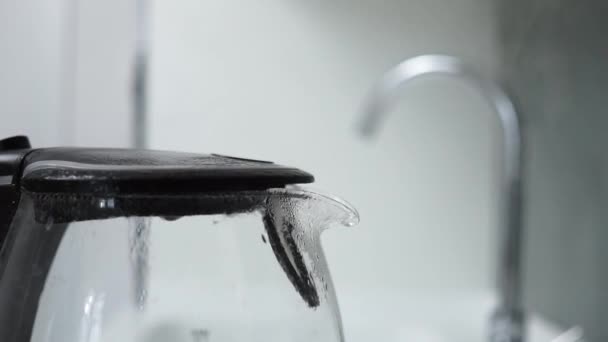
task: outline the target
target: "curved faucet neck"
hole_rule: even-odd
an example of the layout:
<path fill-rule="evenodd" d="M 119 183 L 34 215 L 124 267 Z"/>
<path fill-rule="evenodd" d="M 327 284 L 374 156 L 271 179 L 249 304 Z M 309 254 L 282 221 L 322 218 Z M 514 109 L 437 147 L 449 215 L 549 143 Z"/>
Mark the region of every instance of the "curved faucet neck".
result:
<path fill-rule="evenodd" d="M 520 174 L 521 155 L 521 130 L 519 117 L 512 101 L 502 88 L 492 81 L 481 76 L 478 72 L 455 57 L 440 55 L 422 55 L 405 60 L 385 73 L 374 89 L 365 109 L 367 114 L 361 126 L 361 130 L 364 135 L 371 135 L 377 130 L 381 118 L 387 113 L 387 108 L 391 103 L 398 89 L 414 80 L 427 75 L 440 74 L 459 77 L 474 85 L 490 103 L 498 115 L 502 126 L 504 143 L 505 168 L 506 174 L 515 176 Z"/>
<path fill-rule="evenodd" d="M 522 272 L 521 268 L 522 238 L 522 139 L 520 120 L 513 103 L 505 91 L 492 80 L 482 77 L 478 72 L 455 57 L 440 55 L 424 55 L 408 59 L 386 72 L 374 89 L 366 107 L 366 114 L 360 128 L 363 135 L 370 135 L 377 131 L 380 121 L 385 115 L 398 89 L 409 82 L 426 75 L 440 74 L 462 78 L 476 87 L 494 108 L 500 120 L 503 136 L 503 173 L 500 186 L 501 200 L 500 206 L 501 210 L 500 248 L 498 278 L 500 307 L 497 311 L 505 313 L 511 318 L 520 316 L 521 300 L 521 284 Z"/>

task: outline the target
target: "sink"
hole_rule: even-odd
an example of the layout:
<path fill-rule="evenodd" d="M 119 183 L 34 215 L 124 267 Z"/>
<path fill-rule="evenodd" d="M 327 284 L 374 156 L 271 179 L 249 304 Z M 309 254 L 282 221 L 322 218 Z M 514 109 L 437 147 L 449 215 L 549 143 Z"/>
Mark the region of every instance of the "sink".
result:
<path fill-rule="evenodd" d="M 350 292 L 338 291 L 346 340 L 348 342 L 367 342 L 372 341 L 395 342 L 486 342 L 487 320 L 495 306 L 497 295 L 491 292 L 439 291 L 407 291 Z M 573 342 L 582 340 L 574 338 L 579 332 L 575 329 L 564 335 L 566 329 L 562 328 L 533 313 L 528 315 L 527 326 L 527 342 Z"/>

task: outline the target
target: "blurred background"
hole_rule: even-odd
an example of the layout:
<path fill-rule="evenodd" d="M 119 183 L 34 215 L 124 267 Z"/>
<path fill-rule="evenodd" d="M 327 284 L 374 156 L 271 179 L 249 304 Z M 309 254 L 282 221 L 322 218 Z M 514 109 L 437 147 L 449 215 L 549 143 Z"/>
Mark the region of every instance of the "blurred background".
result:
<path fill-rule="evenodd" d="M 501 131 L 492 109 L 475 89 L 456 79 L 428 78 L 406 87 L 373 140 L 362 137 L 355 127 L 362 117 L 362 105 L 375 82 L 388 69 L 408 57 L 430 53 L 452 54 L 506 85 L 519 107 L 525 128 L 525 210 L 524 295 L 526 308 L 531 314 L 532 341 L 557 341 L 565 330 L 584 331 L 585 341 L 608 341 L 608 273 L 605 269 L 608 215 L 608 137 L 604 132 L 608 125 L 603 103 L 608 46 L 603 42 L 608 29 L 608 3 L 601 1 L 364 0 L 330 1 L 261 0 L 256 2 L 227 0 L 123 1 L 59 0 L 0 0 L 0 129 L 0 136 L 27 134 L 35 147 L 62 145 L 132 147 L 216 153 L 268 160 L 305 169 L 316 175 L 315 188 L 335 194 L 353 203 L 362 216 L 357 228 L 330 230 L 322 237 L 340 302 L 347 340 L 482 341 L 484 327 L 496 299 L 495 278 L 497 258 Z"/>

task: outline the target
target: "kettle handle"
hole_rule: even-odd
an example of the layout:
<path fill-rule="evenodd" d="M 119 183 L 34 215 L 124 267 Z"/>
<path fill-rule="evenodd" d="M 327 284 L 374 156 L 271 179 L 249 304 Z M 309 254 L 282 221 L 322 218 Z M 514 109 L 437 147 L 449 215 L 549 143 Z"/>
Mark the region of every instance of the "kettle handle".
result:
<path fill-rule="evenodd" d="M 0 259 L 4 258 L 3 257 L 5 240 L 14 217 L 18 206 L 19 198 L 19 192 L 14 186 L 10 186 L 0 185 Z"/>
<path fill-rule="evenodd" d="M 18 206 L 20 194 L 19 183 L 22 172 L 22 162 L 24 158 L 31 151 L 31 147 L 28 137 L 21 135 L 10 137 L 0 140 L 0 254 L 2 250 L 10 226 Z"/>

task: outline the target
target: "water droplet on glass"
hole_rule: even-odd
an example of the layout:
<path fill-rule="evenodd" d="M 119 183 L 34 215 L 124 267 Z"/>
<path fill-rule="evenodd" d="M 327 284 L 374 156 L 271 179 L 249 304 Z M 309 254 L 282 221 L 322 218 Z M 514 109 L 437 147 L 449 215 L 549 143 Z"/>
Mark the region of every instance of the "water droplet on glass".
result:
<path fill-rule="evenodd" d="M 44 227 L 46 231 L 50 231 L 54 223 L 53 219 L 52 218 L 52 217 L 48 219 L 45 224 Z"/>

